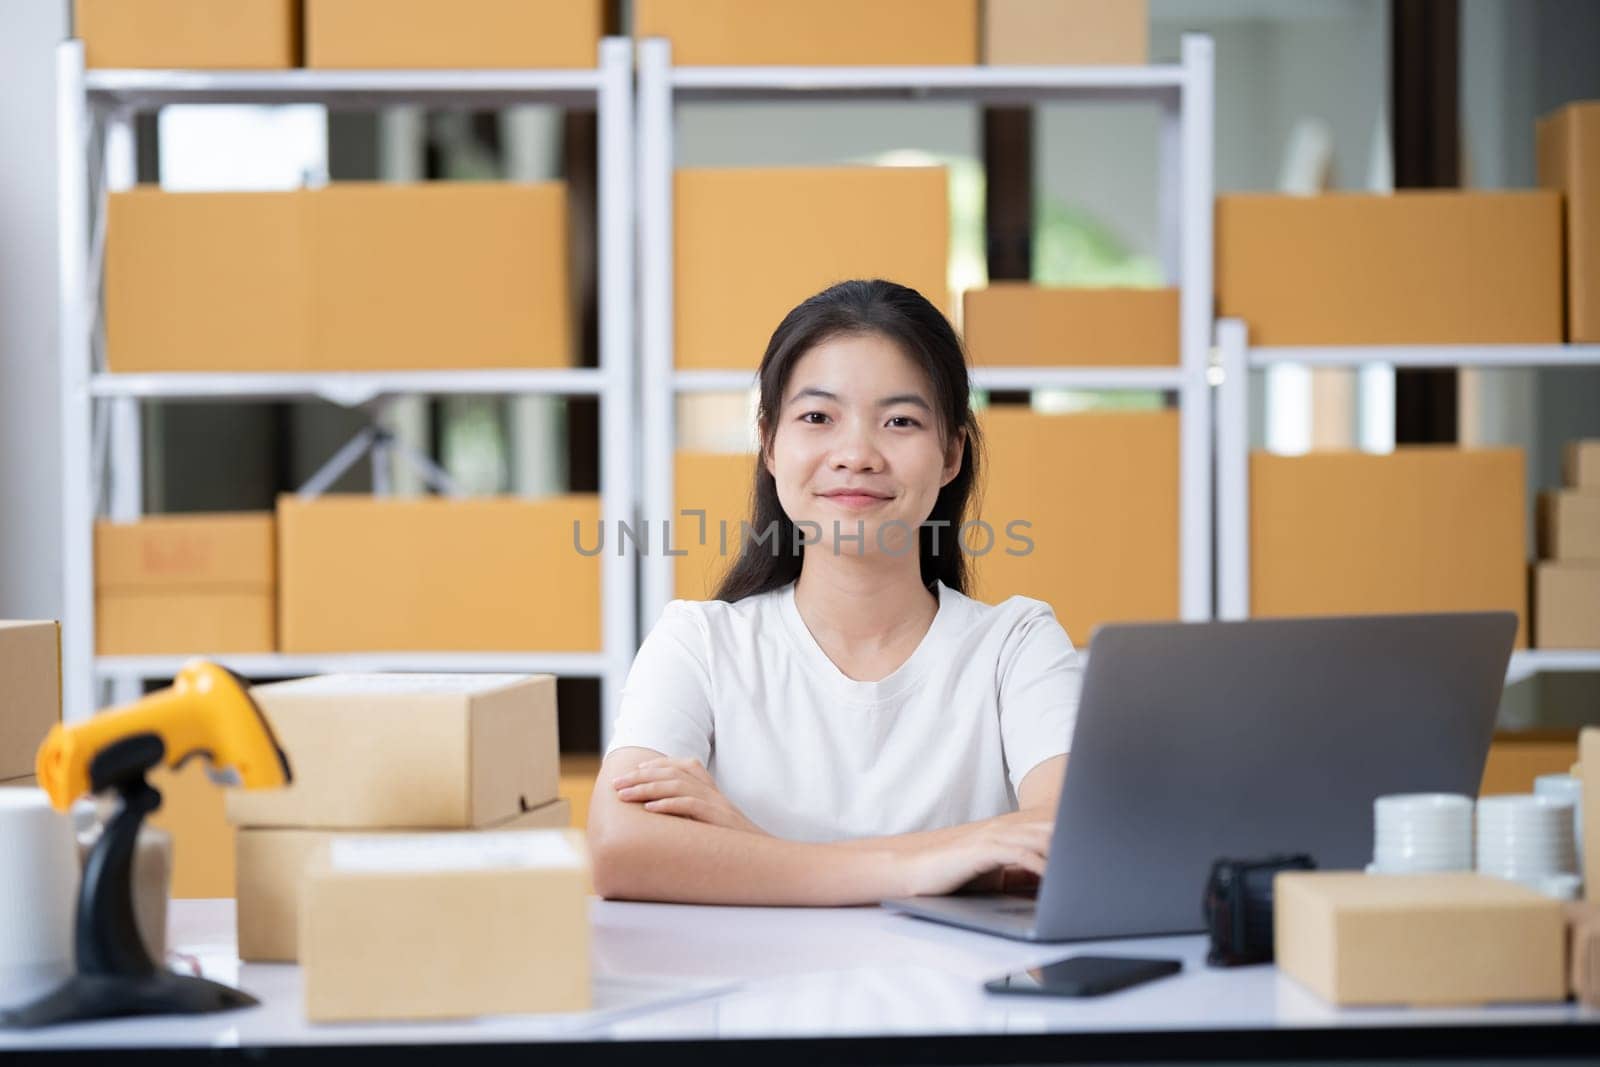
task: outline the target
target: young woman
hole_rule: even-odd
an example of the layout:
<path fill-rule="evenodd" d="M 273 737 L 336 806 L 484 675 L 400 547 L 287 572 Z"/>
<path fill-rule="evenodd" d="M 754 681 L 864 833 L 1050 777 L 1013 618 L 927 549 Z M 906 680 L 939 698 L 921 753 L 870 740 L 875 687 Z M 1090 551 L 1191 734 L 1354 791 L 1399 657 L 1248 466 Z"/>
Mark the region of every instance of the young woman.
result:
<path fill-rule="evenodd" d="M 969 566 L 957 537 L 977 481 L 979 444 L 962 344 L 942 314 L 913 289 L 876 280 L 843 282 L 805 301 L 786 316 L 772 337 L 759 369 L 761 450 L 755 474 L 754 513 L 738 559 L 712 601 L 670 603 L 635 657 L 592 799 L 588 829 L 596 891 L 605 897 L 723 904 L 846 905 L 974 887 L 1001 888 L 1009 874 L 1035 878 L 1042 873 L 1077 707 L 1080 671 L 1077 654 L 1047 604 L 1017 596 L 993 607 L 968 598 Z"/>

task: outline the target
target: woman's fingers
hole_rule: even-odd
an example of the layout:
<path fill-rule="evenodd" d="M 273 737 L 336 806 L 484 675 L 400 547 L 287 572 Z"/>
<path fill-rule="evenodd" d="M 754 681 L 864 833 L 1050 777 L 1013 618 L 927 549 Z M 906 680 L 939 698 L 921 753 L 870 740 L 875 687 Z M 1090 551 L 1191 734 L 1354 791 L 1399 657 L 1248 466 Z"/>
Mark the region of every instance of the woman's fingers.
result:
<path fill-rule="evenodd" d="M 701 821 L 711 821 L 709 817 L 709 806 L 699 798 L 686 796 L 675 796 L 649 801 L 644 804 L 645 809 L 653 812 L 691 818 Z"/>
<path fill-rule="evenodd" d="M 711 779 L 698 760 L 659 757 L 641 762 L 631 770 L 612 779 L 613 787 L 620 790 L 637 783 L 682 775 L 695 778 L 710 784 Z"/>
<path fill-rule="evenodd" d="M 678 778 L 668 778 L 659 780 L 646 781 L 619 790 L 617 795 L 622 800 L 635 802 L 677 796 L 696 795 L 699 791 L 695 784 Z"/>

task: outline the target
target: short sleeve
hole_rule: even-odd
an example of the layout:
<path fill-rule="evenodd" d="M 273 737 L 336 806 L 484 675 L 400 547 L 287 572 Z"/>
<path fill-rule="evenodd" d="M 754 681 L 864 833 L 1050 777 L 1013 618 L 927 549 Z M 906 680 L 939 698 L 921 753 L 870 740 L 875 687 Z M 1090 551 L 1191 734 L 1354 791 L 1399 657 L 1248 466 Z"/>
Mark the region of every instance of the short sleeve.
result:
<path fill-rule="evenodd" d="M 694 758 L 707 765 L 712 747 L 713 725 L 707 631 L 697 605 L 682 600 L 669 603 L 635 656 L 622 691 L 619 710 L 606 753 L 625 747 L 642 747 L 676 758 Z"/>
<path fill-rule="evenodd" d="M 1080 698 L 1082 665 L 1080 657 L 1048 605 L 1035 601 L 1028 603 L 1008 639 L 999 664 L 999 708 L 1001 733 L 1009 779 L 1015 791 L 1030 770 L 1046 760 L 1069 752 Z"/>

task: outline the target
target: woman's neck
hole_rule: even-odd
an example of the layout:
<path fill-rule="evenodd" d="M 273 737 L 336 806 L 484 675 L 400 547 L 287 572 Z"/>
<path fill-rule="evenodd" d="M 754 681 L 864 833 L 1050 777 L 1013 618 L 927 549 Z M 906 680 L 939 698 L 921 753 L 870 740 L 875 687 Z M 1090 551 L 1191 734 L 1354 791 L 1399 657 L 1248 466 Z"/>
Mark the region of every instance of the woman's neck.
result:
<path fill-rule="evenodd" d="M 808 628 L 824 644 L 862 652 L 889 649 L 908 642 L 913 646 L 923 638 L 937 613 L 938 599 L 922 584 L 919 558 L 910 552 L 902 558 L 883 557 L 833 556 L 816 551 L 808 552 L 795 585 L 795 604 Z"/>

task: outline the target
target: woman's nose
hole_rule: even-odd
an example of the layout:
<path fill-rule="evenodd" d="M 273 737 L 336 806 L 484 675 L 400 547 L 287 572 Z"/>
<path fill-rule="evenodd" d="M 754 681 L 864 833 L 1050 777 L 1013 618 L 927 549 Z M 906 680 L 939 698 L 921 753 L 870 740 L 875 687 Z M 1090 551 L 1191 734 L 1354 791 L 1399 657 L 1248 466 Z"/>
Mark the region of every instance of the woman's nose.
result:
<path fill-rule="evenodd" d="M 837 444 L 832 457 L 832 463 L 835 469 L 866 470 L 876 471 L 882 468 L 883 460 L 881 452 L 876 446 L 870 433 L 858 427 L 844 432 Z"/>

